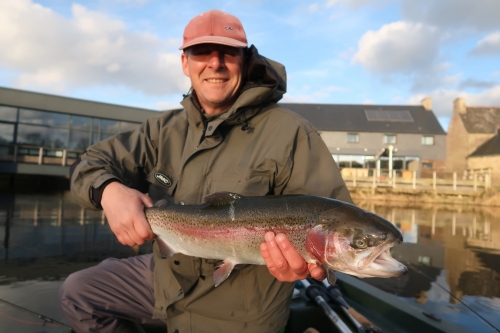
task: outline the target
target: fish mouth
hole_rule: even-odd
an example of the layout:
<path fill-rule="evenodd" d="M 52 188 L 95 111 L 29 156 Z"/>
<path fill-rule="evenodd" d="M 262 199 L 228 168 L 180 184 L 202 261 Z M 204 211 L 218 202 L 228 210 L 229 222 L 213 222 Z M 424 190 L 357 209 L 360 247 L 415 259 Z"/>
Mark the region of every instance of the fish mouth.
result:
<path fill-rule="evenodd" d="M 355 276 L 356 275 L 360 277 L 394 277 L 406 274 L 408 270 L 405 265 L 404 265 L 392 257 L 390 253 L 390 248 L 400 243 L 401 241 L 397 240 L 392 242 L 387 242 L 380 245 L 371 252 L 361 258 L 358 262 Z"/>

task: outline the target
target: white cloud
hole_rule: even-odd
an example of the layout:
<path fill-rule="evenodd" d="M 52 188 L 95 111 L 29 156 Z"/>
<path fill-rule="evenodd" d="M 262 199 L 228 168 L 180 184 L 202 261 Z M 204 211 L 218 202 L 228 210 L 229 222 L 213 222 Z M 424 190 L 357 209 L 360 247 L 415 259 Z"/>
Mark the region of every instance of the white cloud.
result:
<path fill-rule="evenodd" d="M 169 110 L 182 108 L 182 105 L 179 103 L 168 101 L 159 101 L 154 104 L 155 107 L 160 110 Z"/>
<path fill-rule="evenodd" d="M 485 31 L 500 28 L 500 20 L 498 20 L 498 14 L 500 11 L 500 1 L 496 0 L 476 0 L 472 2 L 469 0 L 421 0 L 417 1 L 413 0 L 400 0 L 402 3 L 402 14 L 404 19 L 415 22 L 426 23 L 437 27 L 459 29 L 468 29 Z"/>
<path fill-rule="evenodd" d="M 374 101 L 369 99 L 367 99 L 363 101 L 362 104 L 369 105 L 375 104 L 374 103 Z"/>
<path fill-rule="evenodd" d="M 329 8 L 334 6 L 342 1 L 343 0 L 328 0 L 325 5 L 326 5 L 327 8 Z"/>
<path fill-rule="evenodd" d="M 118 3 L 129 4 L 137 4 L 142 5 L 146 4 L 149 0 L 116 0 L 114 1 Z"/>
<path fill-rule="evenodd" d="M 325 4 L 327 8 L 333 7 L 337 5 L 341 5 L 345 7 L 356 8 L 357 8 L 370 4 L 380 5 L 381 2 L 382 4 L 387 1 L 383 0 L 376 0 L 378 1 L 370 0 L 328 0 Z"/>
<path fill-rule="evenodd" d="M 319 5 L 317 4 L 312 4 L 310 5 L 309 5 L 308 9 L 310 13 L 314 13 L 315 12 L 319 9 Z"/>
<path fill-rule="evenodd" d="M 358 44 L 358 50 L 353 58 L 354 62 L 359 63 L 372 72 L 385 74 L 407 72 L 412 72 L 431 67 L 434 63 L 439 53 L 439 48 L 440 36 L 436 29 L 420 24 L 416 24 L 405 22 L 397 22 L 385 25 L 377 31 L 369 31 L 363 35 Z"/>
<path fill-rule="evenodd" d="M 315 102 L 314 98 L 310 95 L 291 95 L 288 93 L 286 93 L 280 102 L 287 103 L 315 103 Z"/>
<path fill-rule="evenodd" d="M 176 40 L 163 40 L 153 34 L 129 31 L 124 22 L 110 18 L 104 14 L 91 11 L 81 5 L 72 4 L 72 17 L 68 19 L 48 9 L 29 0 L 16 1 L 0 1 L 0 44 L 2 48 L 0 55 L 0 66 L 20 74 L 13 79 L 12 86 L 24 89 L 40 89 L 51 92 L 60 92 L 75 88 L 111 86 L 120 86 L 149 95 L 177 94 L 189 89 L 189 82 L 181 70 L 179 52 L 171 52 L 180 41 Z"/>
<path fill-rule="evenodd" d="M 456 84 L 457 79 L 456 75 L 447 75 L 450 65 L 440 60 L 440 50 L 442 42 L 442 34 L 437 28 L 408 22 L 394 22 L 383 26 L 377 31 L 368 31 L 363 35 L 358 44 L 358 49 L 352 59 L 352 63 L 359 63 L 370 72 L 379 76 L 383 83 L 393 85 L 410 83 L 410 89 L 414 92 L 431 90 L 440 87 L 444 87 Z"/>
<path fill-rule="evenodd" d="M 408 104 L 420 104 L 421 100 L 426 97 L 432 97 L 433 110 L 437 117 L 443 117 L 447 118 L 451 117 L 453 110 L 453 101 L 460 96 L 466 99 L 466 104 L 472 106 L 500 106 L 500 85 L 496 86 L 478 93 L 469 93 L 457 90 L 446 90 L 442 89 L 436 90 L 427 95 L 420 94 L 410 97 L 407 101 Z"/>
<path fill-rule="evenodd" d="M 480 80 L 472 78 L 468 78 L 464 80 L 459 83 L 458 88 L 461 89 L 465 89 L 469 88 L 476 89 L 484 89 L 493 87 L 497 85 L 497 82 L 492 80 Z"/>
<path fill-rule="evenodd" d="M 474 49 L 470 53 L 474 55 L 500 55 L 500 30 L 499 32 L 493 33 L 488 35 L 478 42 Z"/>

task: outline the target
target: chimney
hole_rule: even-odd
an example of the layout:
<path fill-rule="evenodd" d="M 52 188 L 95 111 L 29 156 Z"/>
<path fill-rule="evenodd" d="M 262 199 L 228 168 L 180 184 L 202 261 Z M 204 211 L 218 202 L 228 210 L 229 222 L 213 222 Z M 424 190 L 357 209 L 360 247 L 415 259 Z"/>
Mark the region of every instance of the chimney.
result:
<path fill-rule="evenodd" d="M 421 105 L 423 106 L 426 111 L 431 111 L 432 109 L 432 98 L 428 97 L 426 97 L 421 101 Z"/>
<path fill-rule="evenodd" d="M 466 108 L 466 99 L 464 98 L 456 98 L 454 101 L 454 112 L 465 114 L 467 113 Z"/>

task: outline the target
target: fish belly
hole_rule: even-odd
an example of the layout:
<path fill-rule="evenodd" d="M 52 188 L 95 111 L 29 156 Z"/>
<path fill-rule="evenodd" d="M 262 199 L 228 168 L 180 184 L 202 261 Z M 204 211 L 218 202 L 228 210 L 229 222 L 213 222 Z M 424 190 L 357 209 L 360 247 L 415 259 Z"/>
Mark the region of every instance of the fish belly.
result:
<path fill-rule="evenodd" d="M 210 259 L 218 259 L 223 260 L 228 259 L 237 264 L 249 264 L 264 265 L 265 263 L 260 252 L 260 244 L 265 242 L 264 234 L 268 231 L 272 231 L 285 233 L 298 251 L 307 262 L 315 262 L 309 255 L 305 248 L 305 243 L 307 235 L 303 230 L 287 230 L 280 227 L 272 228 L 239 227 L 227 228 L 211 226 L 209 227 L 187 227 L 183 225 L 177 225 L 170 222 L 168 231 L 160 228 L 156 230 L 153 227 L 153 232 L 158 236 L 176 253 L 182 253 L 186 255 Z"/>

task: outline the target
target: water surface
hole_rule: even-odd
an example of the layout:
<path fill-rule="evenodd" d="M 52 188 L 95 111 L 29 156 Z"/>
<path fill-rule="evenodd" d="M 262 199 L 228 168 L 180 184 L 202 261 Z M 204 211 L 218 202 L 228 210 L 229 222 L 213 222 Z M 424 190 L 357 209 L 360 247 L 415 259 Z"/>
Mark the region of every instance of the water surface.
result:
<path fill-rule="evenodd" d="M 359 206 L 375 212 L 393 222 L 404 233 L 404 243 L 393 249 L 393 256 L 408 266 L 410 272 L 401 278 L 381 279 L 364 279 L 364 281 L 399 297 L 424 311 L 450 321 L 473 332 L 497 332 L 486 321 L 500 328 L 500 208 L 481 209 L 473 207 L 443 206 L 431 205 L 420 207 L 384 206 L 362 201 Z M 107 257 L 126 257 L 151 251 L 150 243 L 135 249 L 120 245 L 110 231 L 102 212 L 81 209 L 67 191 L 58 193 L 29 195 L 8 195 L 0 198 L 0 298 L 65 323 L 57 303 L 57 291 L 62 282 L 70 273 L 96 264 Z M 33 316 L 26 314 L 0 303 L 0 327 L 7 332 L 69 332 L 65 328 L 50 326 L 41 326 L 42 321 Z"/>

